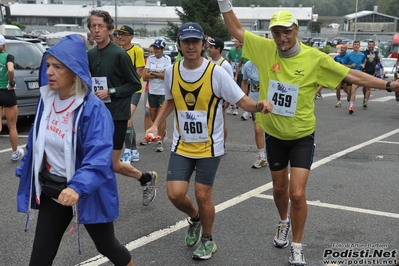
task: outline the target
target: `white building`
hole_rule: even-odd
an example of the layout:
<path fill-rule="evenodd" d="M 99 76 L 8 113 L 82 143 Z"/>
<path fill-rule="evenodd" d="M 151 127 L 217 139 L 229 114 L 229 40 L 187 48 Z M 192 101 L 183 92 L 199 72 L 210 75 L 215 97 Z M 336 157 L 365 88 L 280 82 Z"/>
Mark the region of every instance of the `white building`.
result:
<path fill-rule="evenodd" d="M 66 29 L 58 29 L 53 25 L 60 24 L 65 24 L 78 25 L 78 29 L 72 29 L 75 31 L 87 31 L 86 19 L 91 9 L 99 9 L 109 11 L 110 15 L 117 18 L 117 23 L 116 27 L 123 25 L 128 25 L 135 29 L 144 28 L 150 31 L 158 31 L 167 26 L 167 21 L 180 25 L 180 21 L 175 11 L 175 7 L 167 6 L 131 6 L 127 5 L 114 7 L 115 5 L 94 6 L 97 3 L 91 2 L 91 4 L 76 5 L 40 4 L 12 4 L 10 7 L 12 20 L 21 24 L 26 25 L 28 30 L 39 29 L 45 29 L 51 31 L 60 31 Z M 309 24 L 312 19 L 312 7 L 258 7 L 252 6 L 250 7 L 235 7 L 234 10 L 238 18 L 246 29 L 250 30 L 267 31 L 270 19 L 273 13 L 280 10 L 290 10 L 299 21 L 300 30 L 306 31 Z M 176 7 L 178 10 L 183 11 L 181 7 Z M 65 1 L 63 0 L 53 0 L 56 1 Z"/>

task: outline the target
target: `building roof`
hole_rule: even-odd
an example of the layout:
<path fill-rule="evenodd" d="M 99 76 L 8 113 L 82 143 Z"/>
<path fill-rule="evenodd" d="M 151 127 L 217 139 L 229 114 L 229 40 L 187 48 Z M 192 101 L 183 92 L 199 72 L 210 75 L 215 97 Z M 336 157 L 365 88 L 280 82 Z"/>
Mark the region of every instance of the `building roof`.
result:
<path fill-rule="evenodd" d="M 115 13 L 115 5 L 108 6 L 94 7 L 91 5 L 67 5 L 45 4 L 21 4 L 17 3 L 10 6 L 12 16 L 59 17 L 87 17 L 90 10 L 97 9 L 108 11 L 112 17 Z M 162 6 L 119 6 L 117 10 L 117 16 L 123 18 L 134 18 L 144 20 L 154 19 L 173 20 L 179 20 L 179 18 L 175 11 L 176 7 L 179 11 L 183 11 L 181 7 Z M 234 11 L 240 20 L 255 20 L 260 19 L 269 20 L 274 12 L 282 10 L 290 10 L 298 20 L 311 20 L 312 16 L 312 7 L 282 7 L 235 7 Z"/>
<path fill-rule="evenodd" d="M 343 16 L 344 20 L 353 20 L 357 17 L 357 18 L 367 16 L 373 14 L 382 15 L 380 16 L 388 17 L 394 19 L 399 19 L 398 17 L 391 16 L 381 13 L 373 11 L 365 10 L 359 12 L 358 11 L 356 16 L 356 13 L 353 13 Z"/>

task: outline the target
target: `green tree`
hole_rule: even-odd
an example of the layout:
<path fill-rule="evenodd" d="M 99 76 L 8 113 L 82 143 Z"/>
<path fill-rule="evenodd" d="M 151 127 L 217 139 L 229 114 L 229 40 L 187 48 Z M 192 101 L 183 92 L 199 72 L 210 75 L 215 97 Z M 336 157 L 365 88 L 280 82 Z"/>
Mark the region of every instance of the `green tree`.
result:
<path fill-rule="evenodd" d="M 175 42 L 177 41 L 177 34 L 179 27 L 175 24 L 169 21 L 167 21 L 166 33 L 165 34 L 169 39 Z"/>
<path fill-rule="evenodd" d="M 229 35 L 226 28 L 221 16 L 218 5 L 216 0 L 202 1 L 204 0 L 181 0 L 182 5 L 181 6 L 183 11 L 179 11 L 177 8 L 175 9 L 176 13 L 179 17 L 181 22 L 184 23 L 192 21 L 199 23 L 202 27 L 206 35 L 218 37 L 224 40 L 230 39 Z M 170 27 L 170 23 L 168 21 L 168 28 L 172 30 L 174 29 Z M 175 34 L 173 40 L 176 40 L 177 34 Z"/>

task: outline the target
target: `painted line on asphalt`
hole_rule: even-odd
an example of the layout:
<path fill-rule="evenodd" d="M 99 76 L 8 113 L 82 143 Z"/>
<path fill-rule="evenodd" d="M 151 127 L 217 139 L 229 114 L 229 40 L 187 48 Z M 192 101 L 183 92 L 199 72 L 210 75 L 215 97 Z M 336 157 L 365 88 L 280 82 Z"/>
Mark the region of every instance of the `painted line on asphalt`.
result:
<path fill-rule="evenodd" d="M 381 216 L 399 219 L 399 214 L 397 213 L 392 213 L 386 212 L 367 209 L 352 207 L 341 205 L 326 203 L 324 203 L 316 201 L 307 201 L 308 206 L 309 205 L 327 208 L 334 209 L 349 211 L 353 212 L 362 213 Z M 260 195 L 255 195 L 254 197 L 273 200 L 273 196 L 269 195 L 259 194 Z"/>
<path fill-rule="evenodd" d="M 378 141 L 378 143 L 394 144 L 399 144 L 399 142 L 389 141 Z"/>
<path fill-rule="evenodd" d="M 186 219 L 179 221 L 175 224 L 163 229 L 153 232 L 148 235 L 135 240 L 125 245 L 129 251 L 131 251 L 159 239 L 172 233 L 188 226 Z M 312 168 L 313 169 L 339 158 L 340 157 L 374 143 L 382 140 L 383 139 L 399 133 L 399 128 L 370 140 L 344 150 L 329 156 L 318 161 L 313 163 Z M 260 194 L 272 188 L 272 182 L 269 183 L 247 192 L 236 197 L 226 201 L 214 207 L 215 208 L 216 213 L 238 204 L 252 197 L 260 197 Z M 96 266 L 100 265 L 109 261 L 107 258 L 101 255 L 98 255 L 76 265 L 77 266 L 85 265 L 90 266 Z"/>
<path fill-rule="evenodd" d="M 3 153 L 12 151 L 12 148 L 10 148 L 6 149 L 0 150 L 0 154 Z M 17 148 L 25 148 L 26 145 L 19 145 L 21 146 L 17 146 Z"/>
<path fill-rule="evenodd" d="M 377 98 L 373 99 L 370 99 L 369 102 L 386 102 L 395 99 L 395 96 L 386 96 Z M 336 93 L 322 93 L 322 98 L 329 97 L 335 97 L 336 95 Z M 357 94 L 355 97 L 361 99 L 359 98 L 363 97 L 363 94 Z M 374 95 L 370 95 L 371 98 Z"/>

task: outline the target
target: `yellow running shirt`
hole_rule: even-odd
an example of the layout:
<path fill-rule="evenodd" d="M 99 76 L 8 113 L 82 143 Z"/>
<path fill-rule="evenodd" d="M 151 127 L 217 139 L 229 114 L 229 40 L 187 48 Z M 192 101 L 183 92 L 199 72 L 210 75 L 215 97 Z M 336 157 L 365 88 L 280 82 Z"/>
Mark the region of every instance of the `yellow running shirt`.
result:
<path fill-rule="evenodd" d="M 199 68 L 192 70 L 186 69 L 183 65 L 184 59 L 167 68 L 165 72 L 165 99 L 169 100 L 173 99 L 175 107 L 175 114 L 172 151 L 184 156 L 192 158 L 203 158 L 223 155 L 224 151 L 223 147 L 224 139 L 222 107 L 223 98 L 229 102 L 236 103 L 245 95 L 228 73 L 221 67 L 205 59 Z"/>
<path fill-rule="evenodd" d="M 349 71 L 348 68 L 336 62 L 326 54 L 314 48 L 305 45 L 300 42 L 300 52 L 295 56 L 288 58 L 283 58 L 279 56 L 274 40 L 269 39 L 258 36 L 248 31 L 245 31 L 244 38 L 243 57 L 247 58 L 257 66 L 259 73 L 260 85 L 259 100 L 267 99 L 273 103 L 273 110 L 271 114 L 264 115 L 260 113 L 256 115 L 256 121 L 267 134 L 282 140 L 292 140 L 301 138 L 310 135 L 315 131 L 316 121 L 314 114 L 314 97 L 319 84 L 325 87 L 333 89 L 345 78 Z"/>

